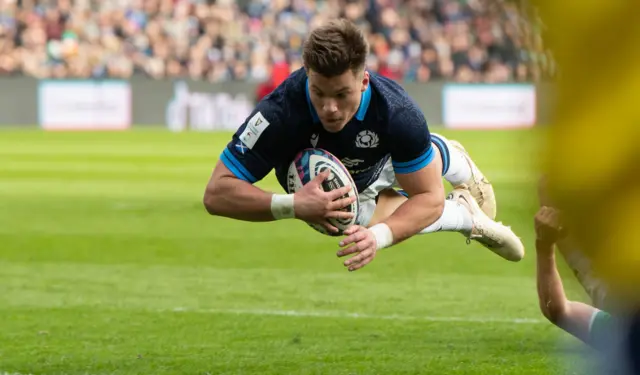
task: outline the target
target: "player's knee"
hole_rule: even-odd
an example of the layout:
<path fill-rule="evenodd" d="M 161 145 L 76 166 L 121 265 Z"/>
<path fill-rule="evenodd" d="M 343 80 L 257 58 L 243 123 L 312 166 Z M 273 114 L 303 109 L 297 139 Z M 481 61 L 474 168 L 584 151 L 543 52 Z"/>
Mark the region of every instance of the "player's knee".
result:
<path fill-rule="evenodd" d="M 426 211 L 430 213 L 433 212 L 438 212 L 437 217 L 440 218 L 444 214 L 445 208 L 445 204 L 446 200 L 444 197 L 436 196 L 434 195 L 429 201 L 428 206 L 428 210 Z"/>

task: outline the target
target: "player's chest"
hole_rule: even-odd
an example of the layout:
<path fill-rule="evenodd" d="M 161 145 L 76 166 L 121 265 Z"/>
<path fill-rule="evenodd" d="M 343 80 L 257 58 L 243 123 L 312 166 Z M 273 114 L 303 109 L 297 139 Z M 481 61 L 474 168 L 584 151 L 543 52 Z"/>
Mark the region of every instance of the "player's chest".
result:
<path fill-rule="evenodd" d="M 364 171 L 368 168 L 375 165 L 389 153 L 388 146 L 382 134 L 374 129 L 358 129 L 354 131 L 335 133 L 329 133 L 321 129 L 317 131 L 311 131 L 304 147 L 320 148 L 330 152 L 338 158 L 350 172 Z"/>

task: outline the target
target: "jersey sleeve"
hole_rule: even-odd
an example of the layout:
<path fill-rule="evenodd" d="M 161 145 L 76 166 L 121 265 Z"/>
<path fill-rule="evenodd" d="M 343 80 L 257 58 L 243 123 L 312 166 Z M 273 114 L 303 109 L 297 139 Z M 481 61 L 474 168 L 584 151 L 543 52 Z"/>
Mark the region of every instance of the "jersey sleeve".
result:
<path fill-rule="evenodd" d="M 221 162 L 238 178 L 253 183 L 261 180 L 272 170 L 280 159 L 281 149 L 278 145 L 286 138 L 284 132 L 284 126 L 281 120 L 281 110 L 276 103 L 271 103 L 268 99 L 260 102 L 236 132 L 220 156 Z"/>
<path fill-rule="evenodd" d="M 597 310 L 592 316 L 589 327 L 589 344 L 597 349 L 612 344 L 612 339 L 614 339 L 617 328 L 614 320 L 610 314 L 601 310 Z"/>
<path fill-rule="evenodd" d="M 422 112 L 414 102 L 407 98 L 402 107 L 396 109 L 390 117 L 388 133 L 390 137 L 390 146 L 392 163 L 395 173 L 400 174 L 406 174 L 415 172 L 427 166 L 434 159 L 434 151 L 432 148 L 431 137 L 426 120 Z"/>

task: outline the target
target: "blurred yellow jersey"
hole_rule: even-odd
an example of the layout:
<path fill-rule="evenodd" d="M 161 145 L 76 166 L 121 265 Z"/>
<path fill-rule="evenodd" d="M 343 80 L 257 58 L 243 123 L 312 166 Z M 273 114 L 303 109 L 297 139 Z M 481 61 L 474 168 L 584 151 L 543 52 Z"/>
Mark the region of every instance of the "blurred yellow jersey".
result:
<path fill-rule="evenodd" d="M 532 3 L 538 7 L 545 26 L 545 42 L 553 52 L 559 71 L 557 105 L 553 127 L 549 135 L 546 169 L 553 194 L 569 215 L 573 233 L 593 261 L 594 270 L 613 288 L 620 292 L 635 289 L 634 295 L 640 303 L 640 295 L 633 286 L 640 285 L 640 237 L 634 233 L 640 226 L 640 95 L 640 23 L 637 18 L 640 13 L 640 1 L 605 1 L 599 0 L 577 1 L 539 0 Z"/>

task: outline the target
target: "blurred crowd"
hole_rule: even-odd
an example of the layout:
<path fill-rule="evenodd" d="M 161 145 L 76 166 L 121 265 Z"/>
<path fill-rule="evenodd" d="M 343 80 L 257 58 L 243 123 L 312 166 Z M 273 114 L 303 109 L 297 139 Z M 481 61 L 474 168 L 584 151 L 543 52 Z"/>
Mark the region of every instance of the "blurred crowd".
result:
<path fill-rule="evenodd" d="M 540 52 L 539 37 L 515 7 L 499 0 L 211 0 L 0 0 L 0 75 L 27 75 L 41 78 L 100 77 L 128 78 L 137 74 L 158 79 L 183 77 L 214 82 L 223 82 L 233 80 L 277 83 L 301 65 L 301 46 L 308 31 L 329 18 L 340 16 L 351 19 L 363 29 L 371 45 L 371 52 L 367 62 L 367 68 L 399 81 L 427 82 L 433 80 L 445 80 L 461 82 L 496 82 L 540 80 L 546 55 Z"/>

